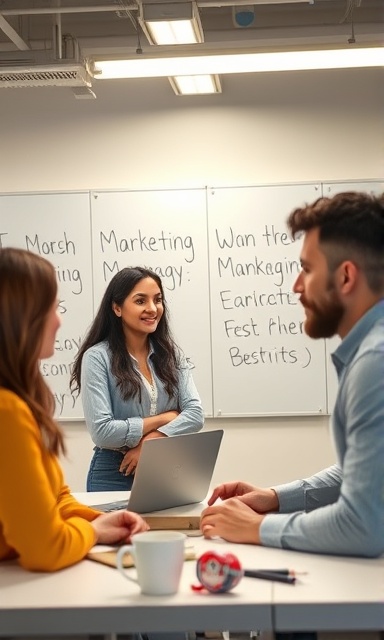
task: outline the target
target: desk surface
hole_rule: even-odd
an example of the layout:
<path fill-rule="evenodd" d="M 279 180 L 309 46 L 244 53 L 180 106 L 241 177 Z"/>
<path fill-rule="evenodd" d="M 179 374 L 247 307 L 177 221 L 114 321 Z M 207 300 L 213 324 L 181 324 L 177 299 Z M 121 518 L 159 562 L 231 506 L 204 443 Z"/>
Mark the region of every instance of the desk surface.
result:
<path fill-rule="evenodd" d="M 0 635 L 99 634 L 144 631 L 173 631 L 201 629 L 252 630 L 257 629 L 288 631 L 304 629 L 357 631 L 384 629 L 384 559 L 372 560 L 324 556 L 246 545 L 233 545 L 220 540 L 207 541 L 199 537 L 190 539 L 198 555 L 209 549 L 235 553 L 245 568 L 287 568 L 305 572 L 294 586 L 246 578 L 230 593 L 219 595 L 194 593 L 189 586 L 196 582 L 194 561 L 185 562 L 179 594 L 167 597 L 142 596 L 136 585 L 125 580 L 115 569 L 86 559 L 75 566 L 52 574 L 25 572 L 14 562 L 0 563 Z M 124 498 L 125 492 L 76 494 L 84 503 L 93 504 Z M 177 513 L 191 513 L 190 507 L 178 507 Z M 194 514 L 201 509 L 200 505 L 191 507 Z"/>
<path fill-rule="evenodd" d="M 90 560 L 84 560 L 76 565 L 55 573 L 34 573 L 23 571 L 14 561 L 2 563 L 0 570 L 0 635 L 42 634 L 88 634 L 125 633 L 141 631 L 175 631 L 201 629 L 247 630 L 256 628 L 272 629 L 272 583 L 249 579 L 243 579 L 232 593 L 219 595 L 195 593 L 191 589 L 191 584 L 196 583 L 196 561 L 185 561 L 179 592 L 173 596 L 159 597 L 141 595 L 137 586 L 124 579 L 117 570 Z M 255 549 L 245 545 L 230 545 L 220 540 L 210 542 L 194 536 L 191 541 L 198 555 L 212 548 L 236 553 L 244 565 L 252 566 Z M 88 504 L 124 498 L 127 493 L 115 493 L 75 494 L 79 499 Z M 201 510 L 201 505 L 193 506 L 193 511 Z M 178 507 L 177 512 L 186 512 L 184 507 Z"/>
<path fill-rule="evenodd" d="M 307 570 L 307 575 L 302 575 L 292 591 L 277 583 L 273 587 L 273 600 L 275 629 L 284 631 L 313 629 L 325 631 L 339 630 L 350 631 L 384 630 L 384 557 L 377 559 L 370 559 L 311 554 L 282 550 L 281 560 L 287 565 L 298 570 Z M 263 550 L 271 552 L 271 559 L 276 560 L 276 549 Z"/>

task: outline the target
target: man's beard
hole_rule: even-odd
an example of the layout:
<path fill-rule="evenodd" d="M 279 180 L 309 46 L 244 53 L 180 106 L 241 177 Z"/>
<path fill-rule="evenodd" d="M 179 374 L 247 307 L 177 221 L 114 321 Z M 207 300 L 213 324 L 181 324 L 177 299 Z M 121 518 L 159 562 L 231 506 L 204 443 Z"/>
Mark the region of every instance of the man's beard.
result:
<path fill-rule="evenodd" d="M 329 286 L 326 292 L 327 296 L 321 303 L 311 302 L 306 301 L 305 297 L 301 296 L 301 301 L 304 307 L 310 310 L 310 315 L 306 315 L 304 327 L 307 335 L 314 339 L 325 338 L 329 338 L 335 335 L 338 331 L 339 326 L 344 313 L 344 309 L 332 284 Z"/>

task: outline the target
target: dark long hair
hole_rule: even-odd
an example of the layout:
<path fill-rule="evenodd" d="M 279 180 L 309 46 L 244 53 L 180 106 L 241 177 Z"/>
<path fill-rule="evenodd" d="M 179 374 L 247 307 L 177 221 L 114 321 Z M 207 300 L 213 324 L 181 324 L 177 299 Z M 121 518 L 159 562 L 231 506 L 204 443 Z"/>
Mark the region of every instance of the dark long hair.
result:
<path fill-rule="evenodd" d="M 124 268 L 115 275 L 108 285 L 94 320 L 79 350 L 75 359 L 70 381 L 71 392 L 81 391 L 81 370 L 84 353 L 92 346 L 102 341 L 107 341 L 111 354 L 111 370 L 117 381 L 117 384 L 124 399 L 137 395 L 141 398 L 141 378 L 133 364 L 131 357 L 127 351 L 121 318 L 116 315 L 113 310 L 113 304 L 122 306 L 126 298 L 138 283 L 145 278 L 152 278 L 157 284 L 162 294 L 164 311 L 155 331 L 151 334 L 150 339 L 154 349 L 154 353 L 151 358 L 156 373 L 163 383 L 168 394 L 173 395 L 177 388 L 177 370 L 179 366 L 179 350 L 172 337 L 169 325 L 168 313 L 161 280 L 159 276 L 149 269 L 141 267 Z"/>
<path fill-rule="evenodd" d="M 53 418 L 54 410 L 54 399 L 52 393 L 46 384 L 40 370 L 39 361 L 45 326 L 49 312 L 56 299 L 57 293 L 56 275 L 52 264 L 38 255 L 21 249 L 5 248 L 0 250 L 0 385 L 16 394 L 28 405 L 42 433 L 44 444 L 48 450 L 57 455 L 61 452 L 65 453 L 63 435 Z"/>

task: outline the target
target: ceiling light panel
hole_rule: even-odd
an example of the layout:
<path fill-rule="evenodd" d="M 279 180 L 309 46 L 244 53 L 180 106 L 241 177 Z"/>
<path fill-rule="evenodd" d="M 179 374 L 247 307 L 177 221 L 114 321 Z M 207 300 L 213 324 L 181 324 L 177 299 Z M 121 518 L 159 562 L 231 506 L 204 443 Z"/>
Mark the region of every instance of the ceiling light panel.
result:
<path fill-rule="evenodd" d="M 173 3 L 142 3 L 139 21 L 143 30 L 151 44 L 164 45 L 189 44 L 200 43 L 204 41 L 203 33 L 198 10 L 196 2 L 177 2 Z"/>
<path fill-rule="evenodd" d="M 174 90 L 177 95 L 197 95 L 221 93 L 221 86 L 219 77 L 216 75 L 196 75 L 194 76 L 178 76 L 169 78 L 171 84 Z"/>

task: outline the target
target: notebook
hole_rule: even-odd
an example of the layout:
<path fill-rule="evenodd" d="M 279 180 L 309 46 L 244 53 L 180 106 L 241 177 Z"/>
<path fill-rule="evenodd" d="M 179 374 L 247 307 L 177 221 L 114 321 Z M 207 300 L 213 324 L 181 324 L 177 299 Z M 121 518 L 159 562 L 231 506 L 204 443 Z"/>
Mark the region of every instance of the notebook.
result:
<path fill-rule="evenodd" d="M 224 430 L 214 430 L 185 435 L 154 439 L 144 441 L 135 474 L 129 500 L 121 500 L 92 506 L 97 509 L 106 512 L 127 508 L 141 514 L 175 507 L 200 502 L 206 497 L 212 477 Z"/>

